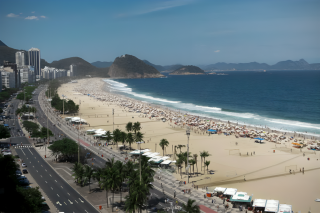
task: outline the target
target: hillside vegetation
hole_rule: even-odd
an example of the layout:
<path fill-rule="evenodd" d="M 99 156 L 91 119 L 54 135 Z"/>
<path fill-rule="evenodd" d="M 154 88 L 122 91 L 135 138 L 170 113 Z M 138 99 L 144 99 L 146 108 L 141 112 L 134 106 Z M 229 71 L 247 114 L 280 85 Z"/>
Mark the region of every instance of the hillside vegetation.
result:
<path fill-rule="evenodd" d="M 196 75 L 201 74 L 205 74 L 205 72 L 203 70 L 196 66 L 190 65 L 186 66 L 181 67 L 170 73 L 170 75 L 187 75 L 198 74 Z"/>

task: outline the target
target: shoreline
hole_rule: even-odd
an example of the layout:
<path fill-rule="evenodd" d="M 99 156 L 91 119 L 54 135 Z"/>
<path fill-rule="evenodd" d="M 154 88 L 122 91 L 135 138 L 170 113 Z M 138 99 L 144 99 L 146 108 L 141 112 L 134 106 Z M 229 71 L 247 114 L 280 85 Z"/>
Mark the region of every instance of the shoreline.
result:
<path fill-rule="evenodd" d="M 278 143 L 268 142 L 263 144 L 255 143 L 251 138 L 235 137 L 235 135 L 226 136 L 222 134 L 207 135 L 204 130 L 192 127 L 190 138 L 190 153 L 198 154 L 197 163 L 191 171 L 199 171 L 200 175 L 191 175 L 189 181 L 201 186 L 216 186 L 236 188 L 249 194 L 254 193 L 254 198 L 276 199 L 283 203 L 291 204 L 294 208 L 307 212 L 310 206 L 313 210 L 320 209 L 314 201 L 320 190 L 320 186 L 316 184 L 320 174 L 319 165 L 320 152 L 313 153 L 306 148 L 298 149 L 292 147 L 291 141 Z M 142 145 L 142 149 L 150 148 L 152 152 L 159 152 L 162 157 L 163 153 L 172 155 L 174 146 L 188 143 L 185 133 L 185 126 L 172 124 L 169 120 L 163 122 L 155 117 L 148 117 L 152 114 L 145 114 L 133 112 L 123 104 L 132 104 L 132 106 L 145 105 L 145 109 L 151 109 L 156 112 L 161 110 L 169 115 L 170 108 L 133 99 L 120 94 L 106 92 L 106 82 L 100 78 L 94 79 L 80 79 L 77 84 L 63 84 L 58 90 L 59 95 L 64 94 L 76 103 L 81 99 L 80 113 L 82 118 L 88 121 L 90 126 L 83 125 L 84 130 L 93 129 L 103 129 L 107 131 L 112 131 L 112 109 L 115 109 L 115 127 L 125 132 L 125 123 L 139 121 L 142 127 L 141 131 L 144 135 L 145 144 Z M 199 153 L 204 150 L 209 151 L 210 156 L 205 159 L 211 162 L 208 169 L 214 171 L 213 175 L 207 174 L 207 167 L 204 168 Z M 162 138 L 166 138 L 170 144 L 164 151 L 159 147 L 159 143 Z M 174 173 L 175 179 L 185 181 L 188 177 L 184 174 Z M 297 190 L 306 196 L 289 196 Z M 295 170 L 296 175 L 282 175 L 289 172 L 288 168 Z M 91 91 L 95 97 L 84 95 L 86 90 Z M 298 170 L 305 167 L 306 173 L 302 175 Z M 174 109 L 171 114 L 179 114 Z M 132 144 L 132 148 L 137 148 L 137 144 Z M 105 100 L 96 98 L 105 96 Z M 243 181 L 244 174 L 247 181 Z M 183 116 L 185 112 L 179 111 Z M 186 151 L 185 147 L 180 151 Z"/>
<path fill-rule="evenodd" d="M 115 95 L 135 101 L 141 102 L 148 105 L 159 108 L 164 108 L 178 113 L 178 112 L 184 115 L 198 116 L 200 118 L 216 122 L 228 123 L 233 125 L 250 128 L 269 132 L 273 132 L 273 133 L 285 135 L 291 137 L 295 137 L 307 139 L 320 140 L 320 135 L 318 134 L 299 132 L 284 130 L 274 129 L 266 127 L 264 127 L 260 125 L 258 126 L 251 124 L 242 123 L 220 119 L 212 117 L 202 116 L 204 115 L 198 115 L 195 113 L 193 114 L 192 112 L 181 110 L 176 109 L 172 107 L 167 106 L 153 103 L 149 103 L 149 102 L 136 99 L 126 96 L 123 94 L 115 92 L 107 91 L 105 89 L 110 84 L 105 81 L 105 77 L 100 79 L 104 82 L 104 85 L 100 87 L 102 91 L 108 92 Z M 110 80 L 114 80 L 118 78 L 116 78 L 107 78 Z"/>

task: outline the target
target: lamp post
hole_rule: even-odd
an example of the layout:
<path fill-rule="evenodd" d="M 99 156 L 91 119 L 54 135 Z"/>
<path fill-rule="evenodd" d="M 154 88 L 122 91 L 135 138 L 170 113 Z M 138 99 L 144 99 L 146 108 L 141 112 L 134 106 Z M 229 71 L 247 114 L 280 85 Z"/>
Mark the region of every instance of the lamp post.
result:
<path fill-rule="evenodd" d="M 140 144 L 139 149 L 140 150 L 139 157 L 139 162 L 140 166 L 139 164 L 140 172 L 140 184 L 141 182 L 141 144 L 145 142 L 143 141 L 139 141 L 141 142 L 137 142 L 135 143 Z"/>
<path fill-rule="evenodd" d="M 79 137 L 81 122 L 81 117 L 80 110 L 81 100 L 79 100 L 79 110 L 80 122 L 78 130 L 78 165 L 80 162 L 80 141 Z"/>
<path fill-rule="evenodd" d="M 187 153 L 187 168 L 188 182 L 189 184 L 189 143 L 190 129 L 191 128 L 187 127 L 186 134 L 188 138 Z"/>

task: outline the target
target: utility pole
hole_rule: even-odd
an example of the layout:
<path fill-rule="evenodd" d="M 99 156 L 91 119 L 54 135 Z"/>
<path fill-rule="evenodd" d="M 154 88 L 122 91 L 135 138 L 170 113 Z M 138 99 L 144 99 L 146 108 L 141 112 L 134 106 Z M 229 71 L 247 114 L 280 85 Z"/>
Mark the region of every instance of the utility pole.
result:
<path fill-rule="evenodd" d="M 47 112 L 47 144 L 45 146 L 45 159 L 46 157 L 46 146 L 49 142 L 49 134 L 48 123 L 49 109 L 48 107 Z"/>
<path fill-rule="evenodd" d="M 79 100 L 79 109 L 80 123 L 78 131 L 78 165 L 80 162 L 80 141 L 79 137 L 81 122 L 81 117 L 80 110 L 81 100 Z"/>
<path fill-rule="evenodd" d="M 114 130 L 114 109 L 112 109 L 113 121 L 113 132 Z"/>
<path fill-rule="evenodd" d="M 189 184 L 189 142 L 190 130 L 188 126 L 186 132 L 188 138 L 187 153 L 187 168 L 188 182 Z"/>

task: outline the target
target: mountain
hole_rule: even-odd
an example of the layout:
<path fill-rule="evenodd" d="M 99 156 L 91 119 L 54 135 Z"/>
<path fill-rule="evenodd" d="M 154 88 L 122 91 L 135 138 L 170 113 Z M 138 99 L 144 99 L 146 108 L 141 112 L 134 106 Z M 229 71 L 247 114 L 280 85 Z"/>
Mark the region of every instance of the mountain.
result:
<path fill-rule="evenodd" d="M 153 78 L 162 77 L 162 76 L 158 70 L 152 66 L 149 65 L 134 56 L 126 54 L 116 58 L 113 63 L 109 69 L 109 73 L 108 73 L 110 77 L 123 78 Z"/>
<path fill-rule="evenodd" d="M 6 43 L 5 45 L 0 39 L 0 46 L 6 46 L 7 47 Z"/>
<path fill-rule="evenodd" d="M 184 66 L 177 69 L 170 73 L 170 75 L 201 75 L 206 73 L 203 70 L 196 66 L 190 65 L 186 66 Z"/>
<path fill-rule="evenodd" d="M 146 60 L 143 60 L 143 62 L 147 64 L 148 65 L 149 65 L 155 68 L 160 72 L 160 71 L 164 71 L 165 69 L 163 66 L 159 65 L 157 65 L 153 64 Z"/>
<path fill-rule="evenodd" d="M 232 70 L 244 70 L 242 71 L 249 70 L 320 70 L 320 63 L 312 64 L 310 64 L 303 59 L 298 60 L 300 61 L 295 61 L 289 60 L 285 61 L 281 61 L 273 65 L 269 65 L 265 63 L 249 62 L 251 63 L 221 63 L 221 62 L 214 64 L 213 64 L 201 67 L 205 70 L 221 70 L 225 71 Z"/>
<path fill-rule="evenodd" d="M 111 66 L 113 62 L 105 62 L 97 61 L 90 64 L 92 64 L 92 65 L 99 68 L 103 68 L 110 67 Z"/>
<path fill-rule="evenodd" d="M 54 61 L 47 66 L 52 67 L 54 67 L 60 69 L 66 69 L 66 70 L 70 69 L 70 65 L 73 64 L 77 66 L 75 70 L 75 76 L 94 75 L 104 77 L 108 77 L 108 74 L 109 68 L 98 68 L 94 66 L 88 62 L 83 59 L 79 57 L 69 57 L 71 58 L 62 59 L 58 61 Z"/>

